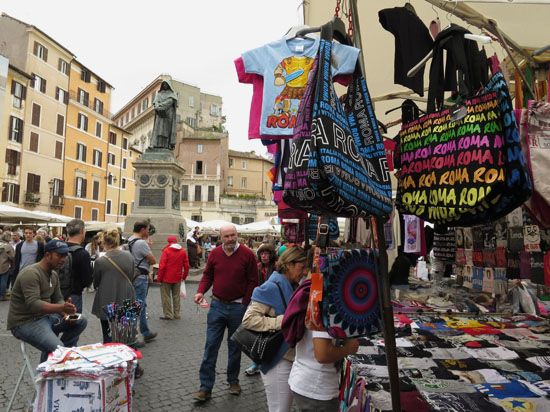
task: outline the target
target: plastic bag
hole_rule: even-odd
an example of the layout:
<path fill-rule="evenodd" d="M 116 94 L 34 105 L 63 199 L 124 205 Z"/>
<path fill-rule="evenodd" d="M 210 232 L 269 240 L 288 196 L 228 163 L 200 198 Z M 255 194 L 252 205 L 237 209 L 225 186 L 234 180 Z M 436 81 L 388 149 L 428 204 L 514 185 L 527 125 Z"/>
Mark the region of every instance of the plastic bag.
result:
<path fill-rule="evenodd" d="M 187 297 L 187 293 L 186 288 L 185 281 L 182 281 L 181 284 L 180 293 L 180 297 L 185 299 Z"/>

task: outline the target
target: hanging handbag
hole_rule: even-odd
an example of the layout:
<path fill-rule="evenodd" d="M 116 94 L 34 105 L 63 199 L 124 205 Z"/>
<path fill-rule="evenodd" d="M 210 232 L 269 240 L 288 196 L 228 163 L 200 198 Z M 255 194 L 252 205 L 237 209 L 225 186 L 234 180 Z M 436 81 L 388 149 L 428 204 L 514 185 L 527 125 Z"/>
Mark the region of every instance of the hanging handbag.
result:
<path fill-rule="evenodd" d="M 248 356 L 251 360 L 257 364 L 265 364 L 271 362 L 285 341 L 282 330 L 278 330 L 273 332 L 258 332 L 247 329 L 240 325 L 231 337 L 231 340 L 235 342 L 243 353 Z M 276 284 L 285 309 L 287 308 L 287 304 L 280 286 Z"/>
<path fill-rule="evenodd" d="M 331 76 L 332 26 L 329 24 L 322 27 L 316 85 L 313 106 L 311 150 L 308 162 L 308 183 L 316 195 L 312 200 L 315 210 L 328 214 L 345 217 L 363 217 L 371 215 L 388 215 L 392 209 L 390 177 L 384 148 L 365 80 L 358 63 L 345 99 L 346 110 L 340 101 L 335 91 Z"/>

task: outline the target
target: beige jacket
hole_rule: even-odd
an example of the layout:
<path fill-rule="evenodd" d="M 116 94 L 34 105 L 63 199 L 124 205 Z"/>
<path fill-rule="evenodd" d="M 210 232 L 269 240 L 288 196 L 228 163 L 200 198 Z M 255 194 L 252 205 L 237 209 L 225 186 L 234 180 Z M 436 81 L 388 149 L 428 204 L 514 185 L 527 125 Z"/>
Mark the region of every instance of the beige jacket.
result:
<path fill-rule="evenodd" d="M 243 327 L 257 332 L 272 331 L 280 330 L 283 318 L 283 314 L 275 317 L 275 311 L 273 307 L 255 301 L 251 301 L 244 315 L 242 322 Z M 285 354 L 283 358 L 291 362 L 294 362 L 295 352 L 294 348 L 290 348 Z"/>

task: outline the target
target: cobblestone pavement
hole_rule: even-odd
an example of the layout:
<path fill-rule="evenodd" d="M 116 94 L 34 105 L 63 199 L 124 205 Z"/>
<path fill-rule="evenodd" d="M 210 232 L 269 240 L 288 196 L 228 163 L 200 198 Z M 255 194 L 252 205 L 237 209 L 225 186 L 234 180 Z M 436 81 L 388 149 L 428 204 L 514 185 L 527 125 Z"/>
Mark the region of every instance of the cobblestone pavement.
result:
<path fill-rule="evenodd" d="M 187 283 L 188 298 L 182 301 L 182 320 L 168 321 L 158 320 L 162 313 L 159 288 L 153 285 L 149 291 L 148 304 L 149 322 L 151 329 L 159 334 L 156 340 L 148 344 L 142 349 L 143 357 L 142 364 L 146 372 L 141 379 L 136 381 L 133 410 L 138 412 L 153 411 L 212 411 L 217 410 L 226 412 L 267 411 L 264 389 L 260 376 L 248 377 L 243 372 L 250 362 L 246 356 L 242 356 L 240 381 L 243 391 L 239 397 L 229 394 L 226 381 L 227 345 L 222 343 L 216 371 L 216 380 L 212 400 L 202 405 L 193 403 L 192 394 L 200 388 L 198 374 L 204 347 L 207 309 L 197 309 L 192 300 L 197 287 L 197 283 Z M 6 324 L 9 302 L 0 302 L 0 410 L 5 410 L 15 385 L 22 363 L 18 341 L 6 329 Z M 84 292 L 84 314 L 89 320 L 88 327 L 81 336 L 80 344 L 94 343 L 101 341 L 101 330 L 99 320 L 90 311 L 94 294 Z M 24 410 L 27 398 L 32 392 L 30 378 L 26 375 L 23 386 L 16 399 L 15 410 L 19 411 Z M 39 360 L 38 351 L 29 346 L 33 365 L 37 365 Z"/>

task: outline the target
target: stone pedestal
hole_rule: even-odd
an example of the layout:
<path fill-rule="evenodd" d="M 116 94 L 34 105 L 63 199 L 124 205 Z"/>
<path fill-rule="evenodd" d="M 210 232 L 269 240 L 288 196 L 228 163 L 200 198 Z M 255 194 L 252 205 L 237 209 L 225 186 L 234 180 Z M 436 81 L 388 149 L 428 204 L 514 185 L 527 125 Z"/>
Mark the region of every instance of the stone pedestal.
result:
<path fill-rule="evenodd" d="M 166 243 L 167 236 L 174 235 L 180 239 L 180 233 L 186 233 L 185 221 L 180 210 L 180 198 L 181 180 L 185 172 L 184 168 L 177 164 L 171 151 L 167 149 L 148 149 L 141 157 L 133 163 L 136 173 L 136 194 L 133 211 L 125 221 L 124 231 L 125 235 L 131 235 L 134 223 L 139 220 L 149 219 L 157 232 L 152 236 L 153 242 L 152 250 L 158 262 L 163 247 Z"/>

